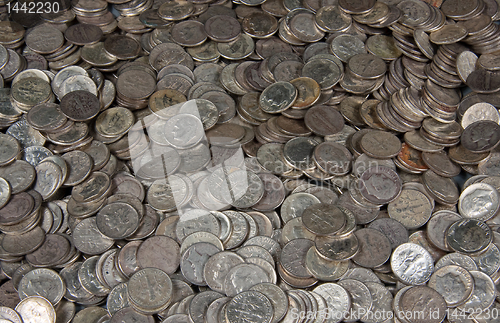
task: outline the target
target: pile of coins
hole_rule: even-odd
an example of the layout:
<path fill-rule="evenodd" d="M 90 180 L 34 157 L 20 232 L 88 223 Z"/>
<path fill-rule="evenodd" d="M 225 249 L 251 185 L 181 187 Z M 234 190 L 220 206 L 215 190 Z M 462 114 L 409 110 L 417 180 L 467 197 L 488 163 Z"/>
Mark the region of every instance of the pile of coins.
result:
<path fill-rule="evenodd" d="M 0 1 L 0 323 L 116 323 L 120 322 L 177 323 L 299 323 L 348 322 L 383 323 L 499 322 L 500 308 L 500 108 L 499 39 L 500 2 L 493 0 L 303 0 L 130 0 L 56 0 L 41 13 L 28 12 L 33 1 Z"/>

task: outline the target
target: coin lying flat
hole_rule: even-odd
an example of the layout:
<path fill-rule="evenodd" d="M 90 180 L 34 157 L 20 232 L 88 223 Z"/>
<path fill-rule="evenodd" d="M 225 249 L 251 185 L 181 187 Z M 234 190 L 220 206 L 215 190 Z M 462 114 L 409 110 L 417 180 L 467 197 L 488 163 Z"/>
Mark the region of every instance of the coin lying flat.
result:
<path fill-rule="evenodd" d="M 384 204 L 392 201 L 397 198 L 401 191 L 401 184 L 400 180 L 392 169 L 383 166 L 377 167 L 378 166 L 367 169 L 361 176 L 359 184 L 360 193 L 369 201 L 375 204 Z"/>
<path fill-rule="evenodd" d="M 361 230 L 356 231 L 355 234 L 359 242 L 359 251 L 353 258 L 353 262 L 364 267 L 373 268 L 381 265 L 389 259 L 391 247 L 389 239 L 384 234 L 377 230 L 366 228 Z M 372 255 L 378 255 L 375 257 Z"/>
<path fill-rule="evenodd" d="M 474 280 L 474 290 L 472 295 L 467 302 L 457 308 L 467 311 L 468 306 L 473 306 L 479 308 L 484 308 L 490 306 L 494 301 L 495 290 L 493 282 L 489 276 L 482 272 L 478 271 L 471 271 L 470 273 Z"/>
<path fill-rule="evenodd" d="M 491 241 L 492 240 L 491 229 L 483 222 L 471 219 L 465 219 L 453 223 L 448 229 L 446 235 L 446 242 L 453 250 L 462 252 L 466 254 L 474 254 L 485 250 Z M 476 238 L 474 241 L 464 241 L 462 237 L 465 235 L 473 233 Z"/>
<path fill-rule="evenodd" d="M 429 280 L 434 270 L 434 264 L 429 252 L 420 246 L 412 243 L 407 243 L 401 245 L 395 249 L 391 257 L 391 267 L 398 278 L 407 283 L 414 285 L 421 284 Z"/>
<path fill-rule="evenodd" d="M 243 316 L 245 321 L 252 322 L 271 322 L 273 315 L 273 308 L 271 303 L 267 297 L 263 294 L 255 291 L 247 291 L 239 294 L 228 303 L 225 308 L 225 315 L 228 322 L 239 322 Z M 248 313 L 241 309 L 247 308 L 251 303 L 252 313 Z"/>
<path fill-rule="evenodd" d="M 153 268 L 146 268 L 135 273 L 130 279 L 128 283 L 128 296 L 131 303 L 132 307 L 136 306 L 142 312 L 159 312 L 167 306 L 172 294 L 172 284 L 171 280 L 167 274 L 159 269 Z M 142 292 L 144 290 L 149 292 L 146 294 Z M 154 280 L 155 286 L 151 285 Z"/>
<path fill-rule="evenodd" d="M 496 199 L 498 195 L 497 191 L 490 185 L 482 183 L 476 183 L 466 188 L 462 193 L 459 202 L 459 210 L 461 215 L 467 218 L 471 218 L 485 221 L 491 218 L 497 211 L 497 204 Z M 483 200 L 486 201 L 487 207 L 481 206 Z M 472 203 L 473 198 L 475 202 Z"/>
<path fill-rule="evenodd" d="M 302 220 L 307 229 L 314 233 L 318 235 L 333 235 L 342 230 L 346 222 L 346 218 L 342 210 L 332 205 L 319 203 L 321 204 L 312 205 L 303 211 Z"/>
<path fill-rule="evenodd" d="M 499 137 L 498 132 L 500 126 L 496 122 L 492 121 L 478 121 L 467 126 L 464 131 L 461 138 L 462 145 L 467 149 L 474 152 L 478 153 L 490 151 L 496 147 L 500 141 Z"/>
<path fill-rule="evenodd" d="M 61 112 L 67 117 L 71 120 L 76 121 L 86 121 L 94 117 L 98 114 L 99 110 L 99 102 L 96 96 L 86 91 L 81 90 L 79 91 L 74 91 L 69 93 L 62 98 L 61 105 Z"/>
<path fill-rule="evenodd" d="M 261 95 L 259 101 L 259 105 L 263 110 L 264 112 L 271 113 L 278 113 L 283 111 L 287 109 L 292 106 L 295 101 L 297 95 L 297 91 L 295 87 L 291 84 L 287 82 L 278 82 L 271 86 L 266 89 Z"/>

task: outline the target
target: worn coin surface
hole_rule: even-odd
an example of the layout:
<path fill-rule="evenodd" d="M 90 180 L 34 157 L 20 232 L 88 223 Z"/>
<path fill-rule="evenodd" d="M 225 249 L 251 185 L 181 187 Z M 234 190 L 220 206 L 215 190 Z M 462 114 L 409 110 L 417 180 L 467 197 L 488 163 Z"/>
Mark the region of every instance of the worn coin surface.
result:
<path fill-rule="evenodd" d="M 59 13 L 25 14 L 19 3 L 5 3 L 0 26 L 0 172 L 0 304 L 1 323 L 128 322 L 295 322 L 436 322 L 489 321 L 484 314 L 497 308 L 500 260 L 498 219 L 500 90 L 498 31 L 499 7 L 494 0 L 446 1 L 303 0 L 171 1 L 76 0 L 59 2 Z M 30 295 L 42 295 L 49 300 L 23 309 Z M 455 310 L 474 319 L 458 319 L 452 315 Z M 395 314 L 395 318 L 375 318 L 382 312 Z M 423 313 L 422 317 L 406 317 L 403 312 Z"/>
<path fill-rule="evenodd" d="M 156 313 L 161 311 L 167 306 L 169 301 L 172 296 L 172 282 L 169 276 L 161 270 L 156 268 L 145 268 L 135 273 L 130 279 L 128 283 L 128 295 L 130 302 L 140 308 L 142 312 Z"/>
<path fill-rule="evenodd" d="M 392 251 L 389 239 L 380 231 L 374 229 L 367 228 L 358 230 L 354 233 L 358 239 L 359 247 L 359 252 L 352 258 L 353 262 L 361 266 L 369 268 L 377 267 L 383 264 L 389 259 L 391 251 Z"/>
<path fill-rule="evenodd" d="M 329 204 L 320 203 L 312 205 L 305 209 L 302 215 L 302 220 L 305 227 L 312 232 L 318 235 L 334 235 L 344 228 L 346 221 L 346 217 L 340 208 Z"/>
<path fill-rule="evenodd" d="M 249 322 L 271 322 L 274 313 L 272 305 L 269 299 L 262 293 L 255 291 L 247 291 L 239 294 L 230 301 L 227 304 L 225 308 L 225 317 L 228 322 L 239 322 L 242 320 Z"/>
<path fill-rule="evenodd" d="M 388 213 L 390 217 L 402 223 L 407 229 L 415 229 L 421 227 L 428 221 L 432 214 L 432 204 L 427 196 L 423 193 L 417 190 L 409 190 L 403 189 L 398 197 L 393 201 L 388 204 Z"/>
<path fill-rule="evenodd" d="M 359 189 L 364 198 L 365 198 L 372 203 L 377 204 L 385 204 L 390 202 L 397 198 L 401 192 L 401 180 L 395 171 L 385 166 L 375 166 L 377 167 L 372 167 L 367 170 L 361 175 L 359 183 Z"/>
<path fill-rule="evenodd" d="M 419 245 L 412 243 L 406 243 L 397 247 L 394 251 L 391 257 L 391 267 L 395 275 L 402 281 L 408 284 L 415 285 L 423 284 L 429 280 L 434 270 L 434 262 L 429 252 Z"/>
<path fill-rule="evenodd" d="M 272 85 L 266 88 L 262 93 L 259 99 L 259 105 L 264 112 L 271 113 L 278 113 L 284 111 L 289 108 L 293 105 L 297 97 L 297 90 L 293 84 L 286 82 L 277 82 Z"/>
<path fill-rule="evenodd" d="M 474 280 L 474 289 L 473 293 L 467 302 L 459 306 L 458 308 L 466 312 L 470 312 L 470 309 L 475 307 L 479 308 L 483 308 L 491 306 L 494 302 L 495 288 L 492 284 L 493 282 L 489 276 L 484 273 L 480 271 L 469 271 Z"/>
<path fill-rule="evenodd" d="M 440 268 L 434 272 L 427 285 L 439 292 L 440 290 L 449 288 L 450 284 L 458 287 L 453 289 L 446 293 L 440 293 L 444 298 L 448 306 L 455 306 L 463 304 L 470 296 L 474 288 L 474 281 L 470 273 L 462 267 L 454 265 L 449 265 Z"/>
<path fill-rule="evenodd" d="M 69 119 L 75 121 L 85 121 L 89 120 L 93 118 L 98 114 L 100 107 L 99 101 L 96 96 L 89 92 L 81 90 L 71 92 L 64 96 L 61 100 L 60 108 L 62 113 Z"/>
<path fill-rule="evenodd" d="M 265 271 L 260 267 L 256 265 L 252 264 L 241 264 L 232 268 L 228 273 L 224 281 L 224 288 L 225 294 L 231 297 L 235 296 L 240 293 L 247 290 L 256 285 L 262 283 L 270 283 L 271 281 Z M 245 279 L 241 279 L 241 277 L 245 277 Z"/>
<path fill-rule="evenodd" d="M 53 307 L 48 300 L 40 296 L 32 296 L 23 300 L 17 305 L 15 309 L 20 315 L 23 321 L 23 322 L 30 323 L 40 322 L 47 323 L 56 323 L 56 313 Z"/>
<path fill-rule="evenodd" d="M 427 308 L 431 309 L 440 314 L 436 317 L 431 317 L 429 313 L 424 314 L 423 318 L 414 321 L 417 322 L 440 322 L 444 319 L 445 315 L 446 304 L 445 300 L 442 295 L 433 289 L 429 287 L 425 286 L 415 286 L 410 288 L 402 295 L 400 299 L 400 303 L 401 309 L 406 310 L 410 308 L 416 309 L 416 308 L 420 309 Z M 420 305 L 415 305 L 417 302 L 417 300 L 426 299 L 427 301 L 426 306 Z"/>
<path fill-rule="evenodd" d="M 348 260 L 355 256 L 359 249 L 359 242 L 357 237 L 353 234 L 348 234 L 350 235 L 335 237 L 337 236 L 330 236 L 332 237 L 324 236 L 325 237 L 317 236 L 315 239 L 315 245 L 319 255 L 327 259 L 337 261 Z"/>
<path fill-rule="evenodd" d="M 475 254 L 484 251 L 492 241 L 492 232 L 488 225 L 481 221 L 473 219 L 465 219 L 454 222 L 446 232 L 446 241 L 448 246 L 454 250 L 467 254 Z"/>

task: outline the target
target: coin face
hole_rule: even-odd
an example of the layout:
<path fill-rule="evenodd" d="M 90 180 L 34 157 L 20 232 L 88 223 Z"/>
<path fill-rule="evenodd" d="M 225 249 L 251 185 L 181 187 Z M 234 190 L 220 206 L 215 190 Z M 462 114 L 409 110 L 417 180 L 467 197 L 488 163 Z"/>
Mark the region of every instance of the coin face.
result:
<path fill-rule="evenodd" d="M 452 224 L 448 229 L 446 235 L 446 242 L 453 250 L 462 252 L 466 254 L 472 254 L 484 251 L 492 240 L 491 230 L 485 223 L 477 220 L 469 219 L 463 219 L 465 220 L 460 220 Z M 474 234 L 474 240 L 464 240 L 469 234 Z"/>
<path fill-rule="evenodd" d="M 434 309 L 439 312 L 446 307 L 445 301 L 441 295 L 430 287 L 422 286 L 416 286 L 408 289 L 402 296 L 400 300 L 400 305 L 402 309 L 407 308 L 412 306 L 411 303 L 414 302 L 415 298 L 423 297 L 427 297 L 431 303 L 430 306 Z M 440 317 L 436 318 L 433 322 L 438 322 L 445 315 L 441 313 Z M 425 318 L 420 321 L 424 323 Z"/>
<path fill-rule="evenodd" d="M 342 210 L 334 206 L 327 204 L 320 203 L 311 206 L 304 210 L 302 218 L 304 224 L 308 229 L 316 234 L 323 235 L 333 235 L 342 230 L 345 225 L 346 218 Z"/>
<path fill-rule="evenodd" d="M 241 26 L 238 21 L 234 18 L 227 16 L 223 15 L 219 15 L 209 18 L 205 23 L 205 30 L 209 38 L 215 41 L 228 42 L 236 39 L 241 32 Z"/>
<path fill-rule="evenodd" d="M 454 284 L 459 284 L 463 287 L 460 289 L 462 293 L 458 293 L 451 295 L 441 294 L 445 299 L 447 305 L 452 305 L 459 304 L 469 297 L 473 290 L 474 285 L 472 275 L 466 270 L 459 266 L 451 265 L 442 267 L 434 273 L 428 283 L 431 288 L 438 290 L 445 287 L 451 279 L 455 280 Z"/>
<path fill-rule="evenodd" d="M 228 303 L 225 309 L 225 313 L 226 317 L 229 322 L 237 322 L 241 319 L 241 315 L 246 316 L 245 320 L 252 322 L 271 322 L 273 314 L 273 308 L 269 299 L 262 293 L 255 291 L 247 291 L 239 294 Z M 246 314 L 246 312 L 240 309 L 251 305 L 253 310 L 251 314 Z"/>
<path fill-rule="evenodd" d="M 391 257 L 391 267 L 399 279 L 413 285 L 421 284 L 428 281 L 434 270 L 434 266 L 432 258 L 428 251 L 418 245 L 411 243 L 405 243 L 395 249 Z"/>
<path fill-rule="evenodd" d="M 498 123 L 491 121 L 479 121 L 469 125 L 464 131 L 461 138 L 462 145 L 467 149 L 474 152 L 480 153 L 489 151 L 493 149 L 498 145 L 500 139 L 497 140 L 498 134 L 497 136 Z M 485 139 L 482 138 L 489 138 Z"/>
<path fill-rule="evenodd" d="M 355 234 L 359 243 L 359 252 L 353 257 L 353 261 L 357 264 L 371 268 L 379 266 L 384 263 L 389 259 L 391 247 L 389 239 L 380 231 L 366 228 L 366 229 L 356 231 Z M 378 257 L 373 257 L 374 253 Z"/>
<path fill-rule="evenodd" d="M 498 145 L 500 75 L 496 20 L 500 18 L 495 1 L 337 0 L 243 0 L 234 5 L 207 1 L 77 0 L 59 2 L 61 11 L 31 16 L 13 12 L 11 21 L 0 22 L 0 164 L 0 306 L 0 322 L 35 322 L 60 322 L 208 322 L 389 322 L 376 314 L 395 312 L 394 322 L 442 322 L 448 306 L 479 321 L 488 320 L 475 313 L 496 308 L 498 270 L 500 266 L 498 199 L 500 160 Z M 404 317 L 403 312 L 423 312 L 422 317 Z M 460 90 L 465 83 L 474 93 L 465 94 Z M 397 282 L 409 286 L 392 291 Z"/>
<path fill-rule="evenodd" d="M 81 90 L 75 91 L 69 93 L 62 98 L 61 104 L 60 108 L 62 113 L 71 120 L 76 121 L 86 121 L 93 118 L 98 114 L 99 110 L 99 102 L 96 96 L 86 91 Z"/>
<path fill-rule="evenodd" d="M 375 204 L 380 204 L 387 203 L 397 198 L 401 191 L 401 182 L 394 170 L 383 166 L 368 168 L 362 175 L 359 184 L 360 193 L 369 201 Z"/>
<path fill-rule="evenodd" d="M 99 254 L 109 249 L 115 241 L 103 235 L 99 230 L 96 224 L 96 219 L 92 217 L 80 222 L 75 228 L 74 235 L 73 233 L 74 239 L 75 247 L 79 250 L 88 254 Z"/>
<path fill-rule="evenodd" d="M 161 270 L 156 268 L 146 268 L 135 273 L 130 279 L 128 283 L 128 296 L 130 300 L 144 312 L 155 312 L 160 311 L 166 307 L 172 295 L 172 284 L 171 280 L 167 274 Z M 155 286 L 152 285 L 151 281 L 155 281 Z"/>
<path fill-rule="evenodd" d="M 349 294 L 345 288 L 337 284 L 333 283 L 325 283 L 316 287 L 313 291 L 321 296 L 325 299 L 328 310 L 332 311 L 333 322 L 341 322 L 343 315 L 347 312 L 351 305 L 351 298 Z"/>
<path fill-rule="evenodd" d="M 438 269 L 444 266 L 449 265 L 457 265 L 469 271 L 477 270 L 477 265 L 471 257 L 469 256 L 458 253 L 454 252 L 456 253 L 451 253 L 444 256 L 436 263 L 436 268 Z"/>
<path fill-rule="evenodd" d="M 484 253 L 478 256 L 474 256 L 474 260 L 479 264 L 478 266 L 481 270 L 489 275 L 493 270 L 495 270 L 499 263 L 497 259 L 498 259 L 498 255 L 500 252 L 495 244 L 492 244 Z M 491 263 L 487 263 L 484 261 L 487 257 L 488 258 L 492 259 Z"/>
<path fill-rule="evenodd" d="M 484 273 L 479 271 L 471 271 L 470 273 L 474 280 L 474 289 L 473 293 L 468 301 L 464 304 L 459 306 L 459 309 L 465 309 L 469 306 L 473 306 L 479 308 L 483 308 L 486 306 L 490 306 L 494 301 L 494 297 L 491 296 L 495 294 L 495 288 L 490 277 Z"/>
<path fill-rule="evenodd" d="M 61 299 L 64 294 L 65 284 L 59 275 L 55 272 L 49 269 L 41 268 L 43 269 L 36 269 L 29 272 L 23 277 L 18 287 L 20 295 L 23 299 L 33 296 L 42 296 L 53 304 L 57 304 Z"/>
<path fill-rule="evenodd" d="M 31 212 L 34 206 L 34 200 L 32 196 L 24 192 L 14 195 L 9 201 L 1 210 L 1 216 L 2 220 L 1 223 L 9 225 L 18 223 Z"/>
<path fill-rule="evenodd" d="M 433 198 L 443 201 L 445 203 L 457 203 L 459 196 L 458 191 L 453 181 L 448 178 L 442 177 L 430 170 L 425 172 L 423 177 L 424 181 L 424 185 L 429 188 L 429 189 L 432 194 Z"/>
<path fill-rule="evenodd" d="M 351 259 L 353 257 L 354 257 L 359 250 L 359 242 L 357 238 L 354 234 L 349 234 L 349 235 L 337 237 L 336 236 L 328 237 L 315 237 L 315 245 L 317 250 L 320 255 L 327 259 L 335 261 L 339 261 Z"/>
<path fill-rule="evenodd" d="M 262 93 L 259 100 L 259 103 L 264 112 L 271 113 L 276 113 L 281 112 L 287 109 L 293 105 L 297 96 L 297 91 L 295 87 L 291 84 L 287 82 L 279 82 L 266 88 Z"/>
<path fill-rule="evenodd" d="M 20 315 L 24 323 L 25 322 L 41 322 L 54 323 L 56 318 L 56 314 L 54 309 L 52 305 L 44 298 L 40 296 L 32 296 L 27 298 L 22 301 L 16 306 L 16 310 Z"/>
<path fill-rule="evenodd" d="M 476 183 L 468 187 L 462 192 L 461 197 L 459 201 L 459 208 L 460 212 L 464 217 L 477 219 L 480 220 L 485 221 L 492 217 L 491 212 L 495 212 L 496 204 L 495 200 L 497 192 L 494 188 L 487 184 L 481 183 Z M 479 201 L 486 198 L 488 201 L 488 207 L 483 207 L 479 212 Z M 471 202 L 474 197 L 476 202 L 471 204 Z"/>
<path fill-rule="evenodd" d="M 256 265 L 252 264 L 242 264 L 234 267 L 230 270 L 226 276 L 224 283 L 224 288 L 226 295 L 232 295 L 234 296 L 242 292 L 247 290 L 256 285 L 262 283 L 269 283 L 270 280 L 265 271 L 260 267 Z M 247 277 L 246 279 L 242 280 L 237 277 Z"/>

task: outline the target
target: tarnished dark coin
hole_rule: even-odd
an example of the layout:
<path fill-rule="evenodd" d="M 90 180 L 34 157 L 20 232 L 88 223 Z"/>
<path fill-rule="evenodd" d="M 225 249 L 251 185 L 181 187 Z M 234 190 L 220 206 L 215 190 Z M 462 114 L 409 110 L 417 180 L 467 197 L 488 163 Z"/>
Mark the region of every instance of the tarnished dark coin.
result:
<path fill-rule="evenodd" d="M 266 88 L 262 93 L 259 99 L 259 105 L 264 112 L 271 113 L 278 113 L 283 111 L 291 107 L 295 101 L 297 96 L 297 90 L 291 83 L 287 82 L 277 82 Z"/>
<path fill-rule="evenodd" d="M 171 31 L 173 40 L 180 45 L 187 47 L 191 47 L 199 45 L 206 40 L 206 36 L 204 26 L 202 23 L 195 21 L 191 20 L 187 20 L 176 24 Z"/>
<path fill-rule="evenodd" d="M 369 228 L 377 230 L 385 234 L 385 235 L 389 240 L 393 249 L 394 249 L 401 244 L 408 242 L 409 237 L 408 230 L 398 221 L 393 219 L 387 218 L 381 218 L 372 222 L 368 227 Z"/>
<path fill-rule="evenodd" d="M 397 198 L 401 191 L 401 187 L 402 185 L 401 180 L 395 171 L 387 167 L 381 166 L 376 166 L 370 168 L 363 173 L 360 178 L 359 184 L 360 193 L 369 201 L 375 204 L 383 204 L 388 203 Z"/>
<path fill-rule="evenodd" d="M 137 57 L 141 48 L 139 42 L 134 39 L 130 37 L 117 35 L 114 35 L 107 38 L 104 42 L 104 48 L 106 52 L 112 56 L 122 60 L 131 59 Z"/>
<path fill-rule="evenodd" d="M 348 149 L 341 145 L 331 142 L 323 142 L 316 146 L 313 155 L 314 160 L 316 164 L 321 170 L 330 174 L 339 175 L 343 175 L 349 172 L 353 158 L 351 154 Z"/>
<path fill-rule="evenodd" d="M 360 77 L 364 79 L 375 79 L 380 77 L 384 75 L 387 68 L 385 62 L 380 58 L 376 56 L 369 54 L 359 54 L 350 58 L 348 62 L 347 67 L 351 72 Z"/>
<path fill-rule="evenodd" d="M 37 130 L 46 131 L 53 131 L 61 127 L 66 123 L 67 119 L 62 113 L 58 105 L 54 103 L 43 103 L 32 108 L 27 116 L 28 121 L 33 128 Z"/>
<path fill-rule="evenodd" d="M 95 117 L 99 112 L 100 108 L 100 104 L 98 99 L 96 96 L 89 92 L 81 90 L 71 92 L 64 96 L 61 100 L 60 108 L 62 113 L 69 119 L 75 121 L 87 121 Z"/>
<path fill-rule="evenodd" d="M 359 0 L 353 1 L 339 0 L 339 5 L 341 9 L 350 14 L 363 14 L 371 11 L 373 8 L 376 2 L 372 0 L 368 1 L 357 1 Z"/>
<path fill-rule="evenodd" d="M 32 196 L 27 193 L 23 192 L 18 194 L 12 195 L 9 201 L 5 206 L 0 209 L 0 224 L 5 225 L 10 225 L 18 223 L 22 221 L 32 210 L 34 206 L 34 200 Z"/>
<path fill-rule="evenodd" d="M 316 146 L 317 142 L 309 138 L 298 137 L 293 139 L 289 140 L 284 146 L 283 152 L 285 161 L 292 167 L 296 169 L 303 170 L 308 170 L 314 168 L 314 163 L 311 157 Z"/>
<path fill-rule="evenodd" d="M 302 69 L 302 76 L 309 77 L 316 81 L 320 86 L 322 90 L 326 90 L 330 89 L 338 83 L 342 76 L 343 72 L 339 66 L 334 61 L 327 59 L 321 58 L 311 60 L 304 65 Z"/>
<path fill-rule="evenodd" d="M 242 22 L 242 28 L 245 33 L 253 37 L 258 38 L 266 38 L 275 33 L 278 28 L 278 22 L 276 18 L 272 15 L 268 13 L 264 12 L 255 12 L 245 17 Z"/>
<path fill-rule="evenodd" d="M 497 92 L 500 88 L 500 74 L 496 71 L 490 71 L 483 69 L 477 69 L 469 74 L 466 81 L 466 84 L 477 93 L 485 93 L 485 94 Z"/>
<path fill-rule="evenodd" d="M 431 169 L 438 174 L 442 176 L 448 177 L 452 177 L 456 176 L 461 172 L 461 168 L 450 160 L 449 156 L 443 151 L 438 152 L 433 153 L 427 152 L 422 153 L 422 158 L 426 165 Z"/>
<path fill-rule="evenodd" d="M 424 173 L 423 182 L 426 187 L 433 198 L 443 203 L 448 204 L 454 204 L 458 201 L 459 195 L 458 189 L 455 183 L 452 179 L 440 176 L 432 171 L 433 170 L 429 170 Z"/>
<path fill-rule="evenodd" d="M 486 120 L 484 121 L 478 121 L 471 124 L 467 126 L 462 134 L 461 139 L 462 146 L 467 149 L 475 153 L 482 153 L 493 150 L 500 142 L 500 127 L 497 122 Z"/>
<path fill-rule="evenodd" d="M 35 52 L 41 54 L 50 54 L 58 50 L 62 46 L 64 42 L 64 38 L 62 33 L 57 29 L 52 27 L 46 26 L 39 26 L 41 27 L 34 28 L 27 36 L 25 40 L 28 47 L 32 49 Z"/>
<path fill-rule="evenodd" d="M 413 322 L 441 322 L 444 318 L 446 314 L 446 302 L 442 295 L 433 289 L 429 287 L 425 286 L 414 286 L 407 290 L 402 296 L 400 300 L 400 305 L 402 310 L 415 309 L 419 310 L 424 308 L 430 311 L 434 311 L 440 314 L 435 317 L 431 317 L 429 313 L 425 313 L 422 318 L 417 320 L 413 320 Z M 426 305 L 414 305 L 419 302 L 416 301 L 424 298 L 427 299 Z"/>

